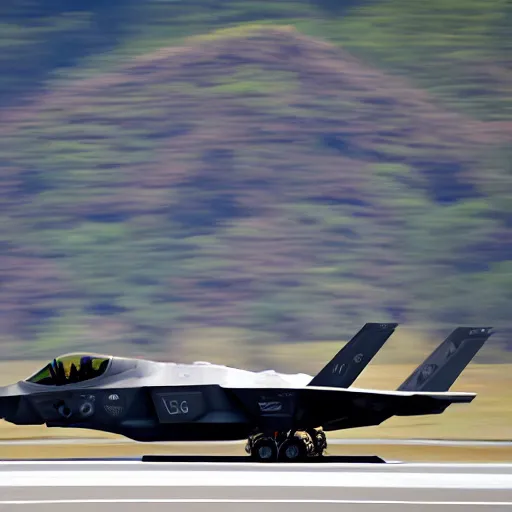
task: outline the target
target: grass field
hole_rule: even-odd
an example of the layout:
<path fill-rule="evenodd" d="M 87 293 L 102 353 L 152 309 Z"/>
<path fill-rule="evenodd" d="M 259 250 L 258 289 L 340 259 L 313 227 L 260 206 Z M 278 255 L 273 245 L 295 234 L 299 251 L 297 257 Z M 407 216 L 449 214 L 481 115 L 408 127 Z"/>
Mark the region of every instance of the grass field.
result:
<path fill-rule="evenodd" d="M 21 445 L 0 446 L 0 458 L 5 459 L 14 458 L 29 459 L 63 458 L 128 457 L 154 454 L 159 455 L 246 455 L 243 442 L 239 444 L 182 443 L 170 444 L 141 444 L 137 443 L 94 445 L 96 444 L 50 445 L 25 446 Z M 443 461 L 466 462 L 512 462 L 512 447 L 455 447 L 384 445 L 329 445 L 326 455 L 377 455 L 389 461 L 396 460 L 411 462 L 430 462 Z"/>

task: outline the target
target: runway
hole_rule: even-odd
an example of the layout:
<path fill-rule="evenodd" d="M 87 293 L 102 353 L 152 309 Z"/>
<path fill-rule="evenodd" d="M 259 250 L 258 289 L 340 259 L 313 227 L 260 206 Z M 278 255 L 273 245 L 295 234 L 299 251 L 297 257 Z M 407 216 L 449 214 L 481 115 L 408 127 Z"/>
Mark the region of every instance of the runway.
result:
<path fill-rule="evenodd" d="M 392 512 L 445 510 L 481 512 L 512 510 L 512 464 L 346 464 L 328 463 L 304 464 L 200 463 L 155 463 L 136 460 L 93 460 L 85 461 L 0 461 L 0 510 L 14 510 L 18 512 L 63 510 L 71 508 L 75 511 L 120 512 L 140 510 L 168 511 L 170 506 L 179 504 L 179 510 L 187 512 L 223 512 L 248 511 L 311 512 L 351 511 L 362 512 Z"/>

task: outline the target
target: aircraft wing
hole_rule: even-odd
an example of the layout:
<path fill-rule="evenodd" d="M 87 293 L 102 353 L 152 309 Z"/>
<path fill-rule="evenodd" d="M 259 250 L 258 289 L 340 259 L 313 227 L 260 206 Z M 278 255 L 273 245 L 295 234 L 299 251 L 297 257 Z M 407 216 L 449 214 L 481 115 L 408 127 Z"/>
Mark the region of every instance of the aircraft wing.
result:
<path fill-rule="evenodd" d="M 366 426 L 377 425 L 393 416 L 409 416 L 442 413 L 450 404 L 471 402 L 475 397 L 476 393 L 382 391 L 378 390 L 330 388 L 319 386 L 307 386 L 299 388 L 225 388 L 226 392 L 239 402 L 241 406 L 249 416 L 262 418 L 264 424 L 273 425 L 277 419 L 291 428 L 300 428 L 304 425 L 311 426 L 321 426 L 327 431 Z"/>

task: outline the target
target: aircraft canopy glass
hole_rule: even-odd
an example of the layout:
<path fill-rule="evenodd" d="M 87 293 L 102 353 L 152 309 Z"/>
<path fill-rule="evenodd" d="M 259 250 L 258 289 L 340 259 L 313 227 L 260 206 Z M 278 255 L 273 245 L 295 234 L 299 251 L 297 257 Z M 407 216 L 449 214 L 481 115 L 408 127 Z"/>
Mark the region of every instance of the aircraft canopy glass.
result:
<path fill-rule="evenodd" d="M 107 356 L 88 354 L 69 354 L 57 358 L 43 368 L 27 379 L 28 382 L 44 385 L 62 385 L 82 382 L 102 375 L 106 370 L 112 357 Z"/>

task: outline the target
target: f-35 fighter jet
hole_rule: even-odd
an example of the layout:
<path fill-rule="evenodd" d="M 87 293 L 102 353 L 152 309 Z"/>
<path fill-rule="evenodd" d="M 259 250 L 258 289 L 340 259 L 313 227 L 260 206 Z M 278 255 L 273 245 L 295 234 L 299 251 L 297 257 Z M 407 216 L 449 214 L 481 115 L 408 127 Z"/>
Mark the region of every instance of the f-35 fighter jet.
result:
<path fill-rule="evenodd" d="M 396 391 L 358 389 L 350 386 L 395 330 L 397 324 L 368 323 L 356 334 L 315 377 L 304 374 L 284 374 L 273 371 L 255 372 L 208 363 L 181 364 L 89 354 L 72 354 L 58 357 L 27 379 L 0 389 L 0 418 L 18 425 L 45 424 L 49 427 L 85 428 L 114 433 L 142 442 L 169 441 L 247 440 L 246 450 L 256 461 L 304 461 L 322 455 L 327 445 L 325 432 L 380 424 L 393 416 L 440 414 L 452 403 L 470 403 L 477 394 L 448 392 L 450 387 L 492 333 L 489 327 L 457 328 L 404 382 Z"/>

